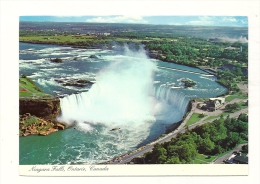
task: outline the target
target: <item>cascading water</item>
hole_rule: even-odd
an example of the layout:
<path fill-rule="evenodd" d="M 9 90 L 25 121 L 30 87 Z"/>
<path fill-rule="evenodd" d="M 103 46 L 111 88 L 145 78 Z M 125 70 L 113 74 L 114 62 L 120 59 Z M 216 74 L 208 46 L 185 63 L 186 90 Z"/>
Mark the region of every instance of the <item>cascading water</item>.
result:
<path fill-rule="evenodd" d="M 187 107 L 190 99 L 184 94 L 181 92 L 177 90 L 167 86 L 164 83 L 163 85 L 157 86 L 155 89 L 155 95 L 158 100 L 161 100 L 167 102 L 167 104 L 173 105 L 173 106 L 177 107 L 182 115 L 184 115 L 187 110 Z"/>
<path fill-rule="evenodd" d="M 155 63 L 147 58 L 144 51 L 134 52 L 125 47 L 125 54 L 127 57 L 123 57 L 102 70 L 97 75 L 96 82 L 89 91 L 78 94 L 74 94 L 61 98 L 61 105 L 62 115 L 57 119 L 69 125 L 75 124 L 80 129 L 86 131 L 91 131 L 94 124 L 102 124 L 108 128 L 119 127 L 117 126 L 123 127 L 131 125 L 132 128 L 141 125 L 148 128 L 151 124 L 161 120 L 166 124 L 176 122 L 181 119 L 186 111 L 189 99 L 185 97 L 185 95 L 175 90 L 163 85 L 158 86 L 154 86 L 154 82 L 153 75 L 156 70 L 156 66 Z"/>
<path fill-rule="evenodd" d="M 108 127 L 123 126 L 128 123 L 134 126 L 135 123 L 154 122 L 157 120 L 163 120 L 166 124 L 179 121 L 187 111 L 187 107 L 190 99 L 180 92 L 165 85 L 166 84 L 153 86 L 151 78 L 147 81 L 139 83 L 135 81 L 129 80 L 129 76 L 125 74 L 121 77 L 117 76 L 119 78 L 102 77 L 94 84 L 89 92 L 85 92 L 78 94 L 74 94 L 61 98 L 61 102 L 62 116 L 58 119 L 70 125 L 72 124 L 76 124 L 82 129 L 83 124 L 86 131 L 91 130 L 91 125 L 99 123 L 103 124 Z M 140 77 L 136 72 L 134 76 L 140 79 Z M 120 80 L 120 84 L 117 82 L 114 80 Z"/>
<path fill-rule="evenodd" d="M 91 89 L 87 92 L 84 92 L 80 94 L 75 94 L 62 98 L 61 101 L 62 114 L 59 120 L 68 124 L 76 123 L 79 126 L 84 125 L 85 130 L 91 130 L 92 125 L 100 123 L 108 127 L 123 126 L 128 123 L 134 126 L 144 122 L 154 122 L 155 120 L 154 116 L 156 109 L 155 109 L 157 101 L 154 97 L 153 80 L 153 74 L 156 69 L 156 64 L 147 58 L 144 51 L 134 52 L 131 51 L 125 46 L 125 53 L 127 57 L 122 56 L 119 60 L 114 62 L 110 65 L 102 70 L 97 74 L 96 83 L 92 85 Z"/>

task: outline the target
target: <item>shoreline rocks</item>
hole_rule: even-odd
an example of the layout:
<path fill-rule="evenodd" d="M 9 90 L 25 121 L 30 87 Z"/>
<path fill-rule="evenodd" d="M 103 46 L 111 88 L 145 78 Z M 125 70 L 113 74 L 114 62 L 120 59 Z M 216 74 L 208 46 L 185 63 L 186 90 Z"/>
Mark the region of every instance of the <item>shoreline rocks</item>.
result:
<path fill-rule="evenodd" d="M 64 86 L 72 86 L 81 87 L 85 87 L 87 85 L 92 85 L 94 82 L 88 80 L 82 79 L 78 79 L 70 78 L 72 79 L 61 78 L 58 78 L 54 79 L 54 80 Z"/>
<path fill-rule="evenodd" d="M 57 131 L 66 129 L 66 126 L 58 122 L 56 122 L 56 118 L 60 115 L 61 111 L 60 102 L 59 98 L 20 98 L 19 101 L 19 116 L 20 114 L 19 123 L 19 135 L 21 136 L 36 135 L 49 135 L 49 134 Z"/>
<path fill-rule="evenodd" d="M 62 63 L 62 59 L 58 58 L 54 58 L 56 59 L 50 59 L 51 62 L 60 63 Z"/>
<path fill-rule="evenodd" d="M 47 121 L 43 119 L 30 114 L 31 113 L 25 113 L 27 114 L 20 115 L 19 122 L 19 136 L 40 135 L 43 136 L 45 136 L 58 131 L 66 129 L 66 126 L 58 122 L 55 122 Z"/>

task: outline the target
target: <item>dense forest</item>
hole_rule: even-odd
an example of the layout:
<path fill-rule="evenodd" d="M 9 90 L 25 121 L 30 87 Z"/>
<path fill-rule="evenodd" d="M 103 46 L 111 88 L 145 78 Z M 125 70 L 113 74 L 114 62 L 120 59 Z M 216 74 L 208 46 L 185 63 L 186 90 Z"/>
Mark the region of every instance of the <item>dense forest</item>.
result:
<path fill-rule="evenodd" d="M 187 129 L 185 133 L 180 133 L 174 138 L 169 142 L 162 144 L 156 144 L 152 152 L 147 153 L 144 157 L 145 162 L 148 164 L 190 164 L 195 158 L 198 154 L 204 154 L 210 156 L 220 154 L 232 149 L 240 143 L 248 141 L 248 115 L 244 114 L 240 114 L 237 119 L 233 118 L 221 118 L 212 122 L 213 123 L 208 123 L 198 126 L 191 130 Z"/>

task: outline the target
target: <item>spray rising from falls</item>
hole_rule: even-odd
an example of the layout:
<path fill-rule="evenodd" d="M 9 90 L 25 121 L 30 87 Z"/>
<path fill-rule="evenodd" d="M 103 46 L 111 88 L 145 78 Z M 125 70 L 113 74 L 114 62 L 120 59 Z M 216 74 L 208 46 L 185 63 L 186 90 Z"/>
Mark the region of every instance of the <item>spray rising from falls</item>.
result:
<path fill-rule="evenodd" d="M 173 123 L 176 118 L 180 120 L 186 111 L 188 101 L 183 94 L 177 92 L 169 88 L 161 86 L 154 86 L 153 74 L 156 70 L 156 64 L 147 57 L 144 50 L 132 51 L 127 47 L 124 47 L 124 55 L 120 55 L 120 60 L 115 61 L 107 67 L 103 69 L 97 74 L 96 83 L 92 85 L 91 89 L 87 92 L 67 96 L 61 99 L 62 116 L 58 120 L 69 124 L 73 124 L 76 122 L 77 126 L 87 131 L 91 130 L 92 126 L 100 123 L 110 128 L 117 127 L 126 127 L 136 131 L 136 127 L 149 128 L 149 126 L 157 120 L 162 120 L 171 123 Z"/>
<path fill-rule="evenodd" d="M 103 69 L 97 74 L 96 83 L 92 85 L 91 89 L 87 92 L 84 92 L 80 94 L 75 94 L 62 98 L 61 101 L 62 115 L 58 120 L 68 123 L 78 122 L 88 124 L 86 128 L 90 128 L 91 124 L 102 123 L 109 127 L 118 126 L 130 121 L 133 125 L 145 121 L 154 121 L 154 103 L 156 103 L 156 99 L 154 98 L 153 81 L 153 74 L 156 69 L 156 65 L 146 57 L 144 50 L 141 49 L 136 52 L 131 51 L 128 47 L 125 46 L 124 55 L 120 55 L 120 60 L 113 62 L 107 67 Z"/>

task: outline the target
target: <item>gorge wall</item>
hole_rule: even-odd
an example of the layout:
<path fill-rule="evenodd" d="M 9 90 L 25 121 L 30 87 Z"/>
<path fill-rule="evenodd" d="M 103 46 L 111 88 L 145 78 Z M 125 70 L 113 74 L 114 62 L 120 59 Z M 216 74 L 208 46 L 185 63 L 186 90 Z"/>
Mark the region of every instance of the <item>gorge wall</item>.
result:
<path fill-rule="evenodd" d="M 22 114 L 29 113 L 38 117 L 42 118 L 46 120 L 55 121 L 56 117 L 60 115 L 61 111 L 59 98 L 49 98 L 45 99 L 41 98 L 20 98 L 19 101 L 19 114 L 22 115 Z"/>

